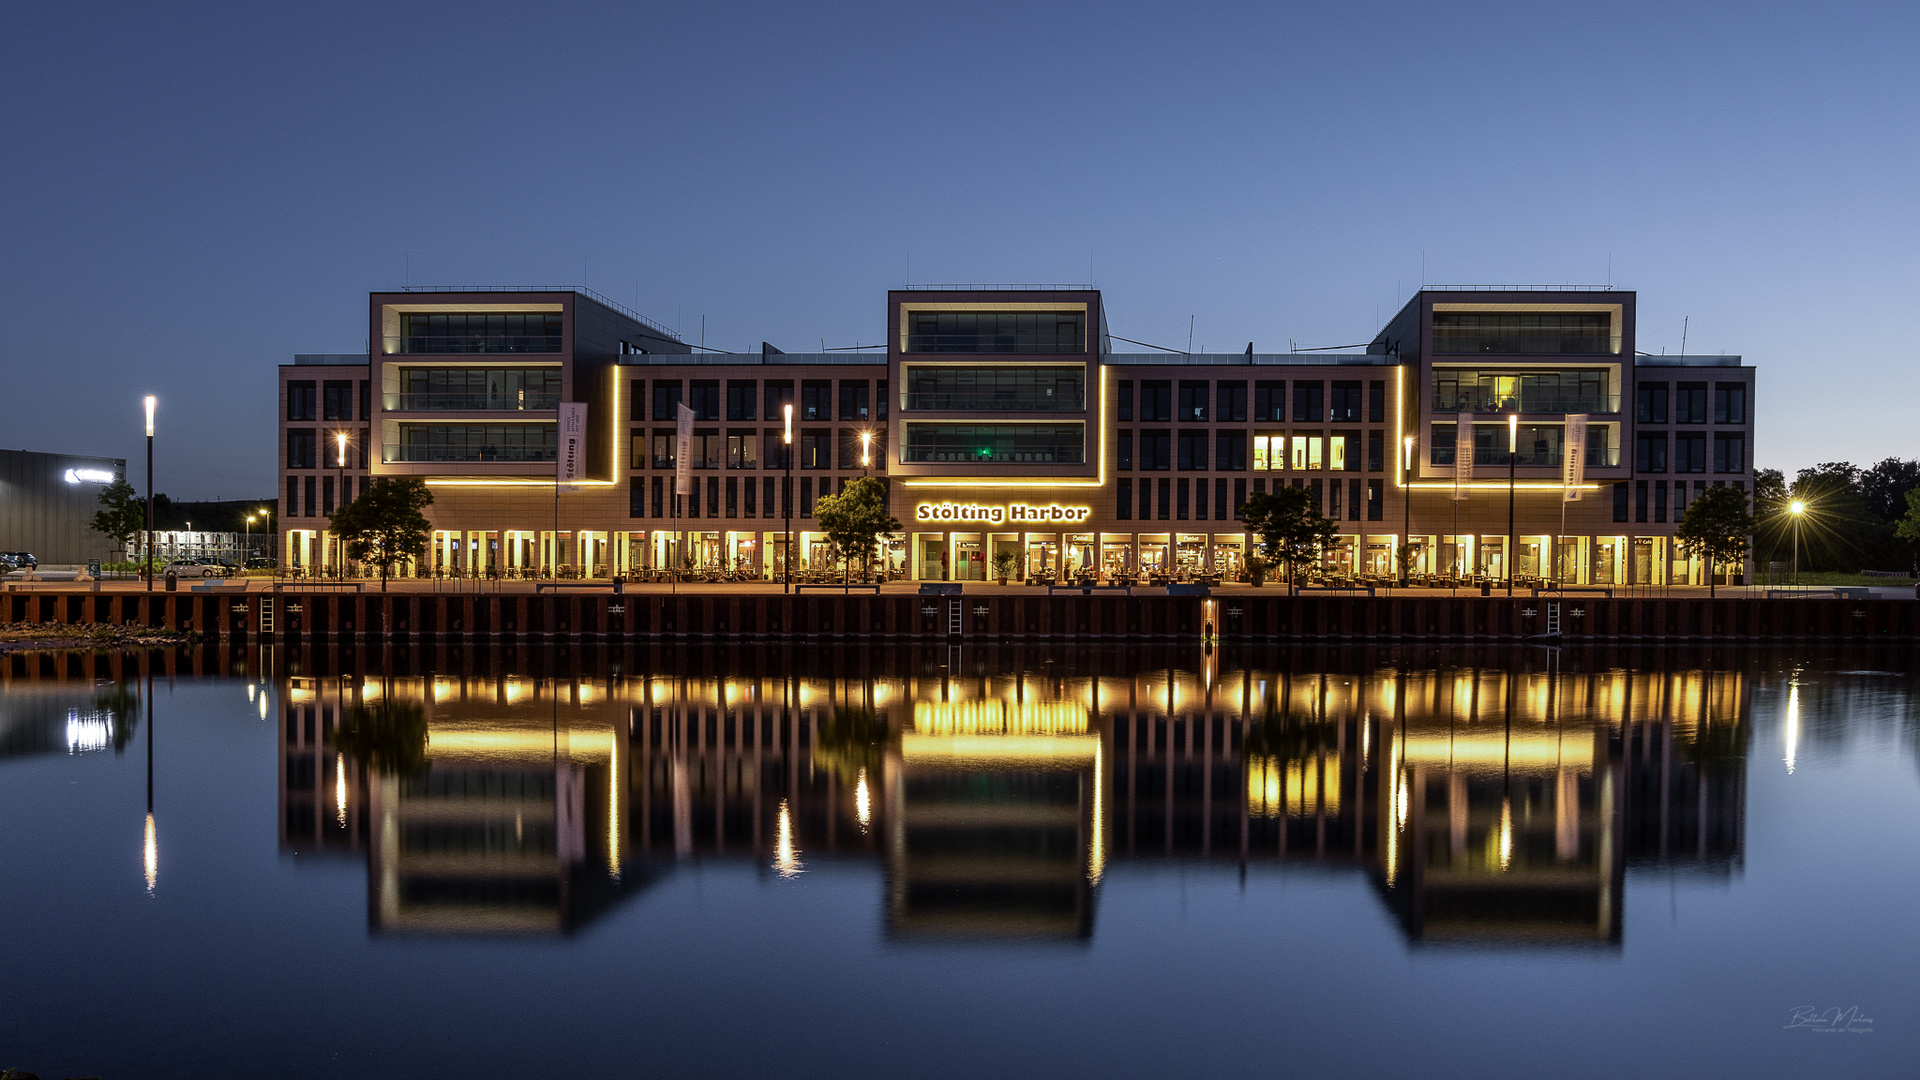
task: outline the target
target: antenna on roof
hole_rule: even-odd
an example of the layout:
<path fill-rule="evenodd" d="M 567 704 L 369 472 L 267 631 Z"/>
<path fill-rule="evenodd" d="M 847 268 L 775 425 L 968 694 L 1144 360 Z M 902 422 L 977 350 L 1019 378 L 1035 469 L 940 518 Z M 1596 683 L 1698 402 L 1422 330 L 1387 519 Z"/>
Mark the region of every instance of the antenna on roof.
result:
<path fill-rule="evenodd" d="M 1193 333 L 1195 316 L 1190 314 L 1190 324 L 1189 343 L 1187 349 L 1187 354 L 1191 356 L 1192 348 Z"/>
<path fill-rule="evenodd" d="M 1249 341 L 1245 354 L 1250 362 L 1254 353 L 1253 348 L 1253 342 Z"/>
<path fill-rule="evenodd" d="M 1683 318 L 1683 335 L 1682 346 L 1680 354 L 1683 358 L 1686 354 L 1686 346 L 1688 330 L 1690 322 L 1690 315 Z"/>

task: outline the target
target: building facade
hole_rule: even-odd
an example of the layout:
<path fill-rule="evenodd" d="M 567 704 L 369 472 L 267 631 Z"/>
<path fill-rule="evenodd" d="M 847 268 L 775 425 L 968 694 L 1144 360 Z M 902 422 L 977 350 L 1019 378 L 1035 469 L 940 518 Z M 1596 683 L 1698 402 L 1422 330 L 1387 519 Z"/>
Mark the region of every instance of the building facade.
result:
<path fill-rule="evenodd" d="M 0 450 L 0 551 L 29 551 L 45 566 L 79 566 L 93 559 L 113 560 L 118 555 L 113 539 L 92 530 L 92 518 L 101 510 L 100 493 L 116 480 L 125 478 L 126 467 L 124 459 L 24 451 Z"/>
<path fill-rule="evenodd" d="M 1084 287 L 914 288 L 887 293 L 885 349 L 806 354 L 700 352 L 642 317 L 580 290 L 411 291 L 370 296 L 371 356 L 301 356 L 280 371 L 284 564 L 325 568 L 337 561 L 324 516 L 376 475 L 422 476 L 435 494 L 430 567 L 466 573 L 568 567 L 599 575 L 685 565 L 773 578 L 785 569 L 789 518 L 797 568 L 825 566 L 815 503 L 863 474 L 883 478 L 902 529 L 885 552 L 890 568 L 916 580 L 979 580 L 1077 572 L 1242 574 L 1251 547 L 1238 515 L 1250 495 L 1287 486 L 1305 489 L 1341 532 L 1328 563 L 1346 573 L 1392 574 L 1405 546 L 1413 573 L 1540 577 L 1595 584 L 1703 583 L 1701 566 L 1680 554 L 1672 535 L 1689 502 L 1711 485 L 1752 490 L 1754 371 L 1737 357 L 1653 357 L 1635 351 L 1635 293 L 1608 289 L 1422 289 L 1361 351 L 1215 354 L 1114 352 L 1101 293 Z M 584 476 L 556 491 L 559 403 L 587 404 Z M 691 409 L 690 493 L 675 497 L 680 405 Z"/>

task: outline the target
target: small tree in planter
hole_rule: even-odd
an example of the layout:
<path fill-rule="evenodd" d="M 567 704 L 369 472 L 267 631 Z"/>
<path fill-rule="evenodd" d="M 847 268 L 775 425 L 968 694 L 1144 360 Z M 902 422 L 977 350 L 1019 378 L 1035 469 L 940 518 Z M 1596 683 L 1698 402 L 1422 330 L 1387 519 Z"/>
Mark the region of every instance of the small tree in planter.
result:
<path fill-rule="evenodd" d="M 1318 511 L 1308 489 L 1287 487 L 1271 492 L 1257 492 L 1245 502 L 1243 516 L 1246 529 L 1260 540 L 1262 557 L 1286 564 L 1289 583 L 1293 582 L 1296 564 L 1313 558 L 1330 546 L 1337 535 L 1337 526 Z"/>
<path fill-rule="evenodd" d="M 1006 584 L 1016 562 L 1015 557 L 1011 551 L 1002 550 L 993 555 L 992 566 L 1001 586 Z"/>
<path fill-rule="evenodd" d="M 1251 584 L 1255 587 L 1262 587 L 1270 566 L 1267 561 L 1259 556 L 1255 555 L 1246 559 L 1246 569 Z"/>

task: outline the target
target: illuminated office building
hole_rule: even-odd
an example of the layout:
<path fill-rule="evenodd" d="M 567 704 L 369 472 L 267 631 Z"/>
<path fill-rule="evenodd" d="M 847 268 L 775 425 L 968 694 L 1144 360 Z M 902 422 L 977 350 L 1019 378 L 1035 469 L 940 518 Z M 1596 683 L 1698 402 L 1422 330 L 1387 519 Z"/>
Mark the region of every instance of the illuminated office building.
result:
<path fill-rule="evenodd" d="M 863 474 L 885 478 L 901 530 L 885 557 L 912 579 L 989 579 L 1004 552 L 1016 578 L 1050 572 L 1242 571 L 1250 546 L 1238 516 L 1251 493 L 1304 488 L 1340 531 L 1328 561 L 1341 569 L 1387 575 L 1405 543 L 1414 572 L 1560 578 L 1585 583 L 1700 583 L 1702 568 L 1678 552 L 1672 533 L 1691 501 L 1712 485 L 1752 490 L 1754 371 L 1736 356 L 1648 356 L 1636 350 L 1636 293 L 1610 289 L 1422 289 L 1366 345 L 1339 352 L 1146 353 L 1110 334 L 1102 293 L 1086 287 L 919 287 L 887 293 L 882 346 L 829 353 L 702 351 L 639 315 L 583 290 L 418 290 L 369 296 L 369 355 L 310 355 L 281 368 L 279 401 L 283 555 L 289 565 L 333 565 L 324 516 L 376 476 L 420 476 L 433 488 L 431 566 L 468 572 L 573 565 L 604 575 L 682 563 L 775 576 L 783 569 L 789 513 L 801 566 L 826 559 L 815 503 Z M 584 450 L 576 480 L 555 500 L 559 405 L 586 404 Z M 690 493 L 675 497 L 680 406 L 691 409 Z"/>

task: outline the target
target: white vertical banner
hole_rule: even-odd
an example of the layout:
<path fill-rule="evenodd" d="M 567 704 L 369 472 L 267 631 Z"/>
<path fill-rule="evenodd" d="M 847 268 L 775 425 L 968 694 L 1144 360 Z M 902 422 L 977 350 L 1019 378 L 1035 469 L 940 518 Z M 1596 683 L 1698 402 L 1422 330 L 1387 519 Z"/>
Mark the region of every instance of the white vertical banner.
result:
<path fill-rule="evenodd" d="M 1588 428 L 1588 414 L 1567 414 L 1563 444 L 1563 501 L 1580 501 L 1584 474 Z"/>
<path fill-rule="evenodd" d="M 1473 422 L 1474 414 L 1470 412 L 1461 412 L 1456 418 L 1455 453 L 1454 477 L 1455 481 L 1452 498 L 1457 501 L 1466 500 L 1469 486 L 1473 478 L 1474 458 Z"/>
<path fill-rule="evenodd" d="M 557 413 L 559 444 L 557 450 L 557 484 L 565 485 L 584 479 L 584 447 L 588 405 L 583 402 L 560 402 L 557 406 Z"/>
<path fill-rule="evenodd" d="M 683 402 L 677 406 L 675 456 L 675 494 L 688 495 L 692 489 L 692 481 L 690 477 L 692 428 L 695 415 L 693 410 Z"/>

